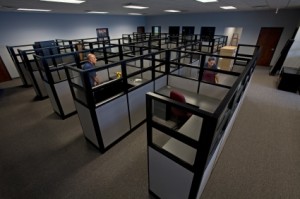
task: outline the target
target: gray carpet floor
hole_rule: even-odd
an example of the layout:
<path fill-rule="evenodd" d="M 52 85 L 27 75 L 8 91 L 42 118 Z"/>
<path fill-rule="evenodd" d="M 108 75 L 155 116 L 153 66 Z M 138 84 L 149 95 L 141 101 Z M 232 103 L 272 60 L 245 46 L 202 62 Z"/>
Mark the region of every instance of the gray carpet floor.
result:
<path fill-rule="evenodd" d="M 100 153 L 84 139 L 81 126 L 77 114 L 62 121 L 53 111 L 49 99 L 38 101 L 34 100 L 34 88 L 23 88 L 19 79 L 0 84 L 0 199 L 23 198 L 64 198 L 137 199 L 149 199 L 148 188 L 147 158 L 146 151 L 146 129 L 143 125 L 104 154 Z M 300 198 L 300 96 L 296 94 L 277 90 L 275 83 L 278 78 L 268 76 L 268 70 L 257 66 L 253 79 L 241 110 L 205 189 L 201 199 L 224 198 Z"/>

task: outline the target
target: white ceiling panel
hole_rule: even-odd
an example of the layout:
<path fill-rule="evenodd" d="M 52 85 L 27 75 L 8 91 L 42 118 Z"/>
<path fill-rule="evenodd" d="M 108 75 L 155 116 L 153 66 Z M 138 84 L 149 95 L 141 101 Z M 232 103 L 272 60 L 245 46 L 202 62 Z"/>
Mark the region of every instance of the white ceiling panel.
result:
<path fill-rule="evenodd" d="M 278 9 L 300 8 L 300 0 L 220 0 L 214 3 L 203 3 L 193 0 L 86 0 L 86 2 L 81 4 L 68 4 L 64 3 L 42 2 L 38 0 L 0 0 L 0 11 L 16 11 L 17 8 L 48 9 L 55 13 L 84 13 L 87 11 L 105 11 L 110 13 L 108 14 L 119 15 L 126 15 L 133 12 L 141 13 L 145 15 L 154 15 L 171 14 L 169 13 L 165 13 L 164 10 L 171 9 L 181 10 L 184 13 L 218 12 L 229 12 L 219 8 L 222 6 L 234 6 L 238 9 L 234 11 L 240 11 L 264 9 L 273 9 L 280 8 Z M 143 10 L 136 10 L 124 8 L 122 6 L 129 3 L 135 3 L 140 5 L 149 7 L 149 9 Z"/>

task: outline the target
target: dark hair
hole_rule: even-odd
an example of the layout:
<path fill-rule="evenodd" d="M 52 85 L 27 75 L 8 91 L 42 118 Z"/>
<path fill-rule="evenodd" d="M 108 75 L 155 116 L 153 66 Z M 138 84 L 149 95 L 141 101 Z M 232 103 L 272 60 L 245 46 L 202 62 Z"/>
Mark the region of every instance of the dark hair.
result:
<path fill-rule="evenodd" d="M 208 60 L 208 62 L 213 61 L 215 61 L 215 58 L 213 57 L 209 57 Z"/>

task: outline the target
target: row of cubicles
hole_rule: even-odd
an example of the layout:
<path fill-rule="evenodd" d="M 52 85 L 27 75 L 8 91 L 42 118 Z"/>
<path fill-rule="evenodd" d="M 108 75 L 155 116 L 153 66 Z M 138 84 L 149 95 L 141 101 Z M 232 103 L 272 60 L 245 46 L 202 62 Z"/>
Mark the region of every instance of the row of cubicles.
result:
<path fill-rule="evenodd" d="M 46 56 L 37 53 L 31 49 L 18 50 L 18 55 L 26 61 L 26 57 L 31 57 L 29 62 L 34 62 L 52 104 L 54 111 L 64 118 L 77 111 L 83 129 L 84 137 L 103 153 L 147 120 L 147 126 L 149 190 L 152 194 L 161 198 L 199 198 L 207 181 L 216 160 L 222 149 L 243 99 L 246 90 L 256 63 L 258 52 L 258 47 L 249 45 L 239 45 L 235 57 L 225 57 L 214 54 L 215 59 L 224 58 L 234 60 L 233 71 L 228 71 L 203 68 L 205 63 L 211 54 L 201 53 L 201 42 L 192 40 L 188 44 L 184 42 L 178 44 L 162 37 L 149 40 L 134 40 L 122 42 L 120 40 L 92 41 L 85 42 L 81 41 L 61 40 L 55 49 L 61 53 L 54 52 L 53 47 L 38 50 L 53 52 Z M 94 53 L 98 59 L 95 69 L 82 70 L 82 66 L 86 61 L 87 53 Z M 219 83 L 206 82 L 202 78 L 205 71 L 215 72 L 219 77 Z M 102 83 L 93 87 L 89 84 L 89 76 L 90 72 L 96 72 Z M 175 109 L 189 114 L 188 118 L 180 122 L 171 112 Z M 185 102 L 180 102 L 170 98 L 170 94 L 173 90 L 185 96 Z M 76 45 L 84 46 L 81 50 Z M 13 47 L 9 51 L 16 51 Z M 117 73 L 123 74 L 119 77 Z"/>
<path fill-rule="evenodd" d="M 215 53 L 219 51 L 221 47 L 225 46 L 227 42 L 227 36 L 215 35 L 213 39 L 209 40 L 205 40 L 201 39 L 201 35 L 180 35 L 172 36 L 166 33 L 155 34 L 147 33 L 135 33 L 131 34 L 123 34 L 121 39 L 110 39 L 109 37 L 101 38 L 89 38 L 68 40 L 66 39 L 57 39 L 54 41 L 48 41 L 51 42 L 55 42 L 51 46 L 52 48 L 56 46 L 66 49 L 62 49 L 57 53 L 64 53 L 84 50 L 94 48 L 99 48 L 103 46 L 103 44 L 110 45 L 110 44 L 123 45 L 123 44 L 130 45 L 134 44 L 139 43 L 139 46 L 150 46 L 149 41 L 153 44 L 156 39 L 156 46 L 164 45 L 162 44 L 167 43 L 170 45 L 177 46 L 187 45 L 192 43 L 201 41 L 198 48 L 200 52 L 204 52 Z M 36 86 L 35 82 L 32 77 L 30 66 L 27 66 L 25 58 L 23 59 L 19 51 L 25 51 L 25 57 L 27 54 L 30 64 L 35 65 L 33 57 L 29 54 L 34 54 L 36 48 L 42 48 L 42 46 L 36 46 L 36 44 L 28 44 L 26 45 L 7 46 L 7 49 L 16 67 L 21 79 L 24 86 Z M 41 97 L 39 92 L 37 92 L 37 97 L 43 98 L 44 96 Z M 34 66 L 32 66 L 33 70 L 36 71 Z M 35 42 L 38 43 L 44 43 L 42 42 Z M 81 59 L 85 59 L 82 56 Z M 64 47 L 69 46 L 66 48 Z M 165 49 L 164 47 L 161 48 Z"/>
<path fill-rule="evenodd" d="M 159 38 L 136 42 L 126 43 L 126 39 L 111 39 L 85 38 L 87 39 L 66 40 L 62 40 L 39 42 L 37 44 L 17 46 L 8 46 L 7 48 L 9 51 L 15 64 L 19 70 L 24 86 L 33 86 L 36 94 L 36 99 L 44 99 L 49 96 L 54 111 L 63 119 L 77 112 L 74 105 L 73 105 L 71 93 L 69 88 L 64 70 L 64 66 L 69 63 L 82 62 L 86 61 L 86 54 L 92 52 L 96 54 L 99 61 L 102 65 L 119 61 L 123 59 L 123 54 L 130 53 L 134 56 L 150 52 L 150 49 L 155 50 L 171 47 L 170 45 L 166 45 L 164 40 L 161 42 Z M 58 55 L 54 58 L 44 63 L 40 62 L 39 58 L 48 55 Z M 80 52 L 77 60 L 70 59 L 67 54 L 73 52 Z M 149 48 L 146 52 L 141 52 L 141 47 Z M 136 48 L 137 45 L 139 49 Z"/>
<path fill-rule="evenodd" d="M 205 82 L 202 78 L 204 71 L 209 69 L 203 68 L 204 64 L 207 59 L 208 54 L 197 53 L 193 52 L 170 50 L 170 53 L 176 52 L 181 53 L 185 56 L 190 58 L 190 62 L 186 63 L 171 59 L 166 64 L 167 74 L 154 81 L 154 92 L 147 93 L 146 98 L 147 129 L 149 190 L 155 197 L 167 199 L 200 198 L 202 192 L 217 159 L 223 147 L 228 136 L 244 97 L 244 94 L 250 82 L 252 73 L 256 65 L 256 61 L 259 54 L 259 46 L 239 45 L 236 57 L 231 57 L 235 63 L 232 71 L 216 70 L 210 70 L 218 73 L 219 78 L 219 82 L 215 83 Z M 185 98 L 185 102 L 180 101 L 170 96 L 173 91 L 182 94 Z M 174 116 L 177 111 L 188 116 L 178 122 L 178 118 Z M 222 57 L 214 55 L 218 59 Z"/>
<path fill-rule="evenodd" d="M 66 66 L 66 72 L 74 101 L 83 130 L 85 138 L 103 152 L 108 149 L 142 124 L 146 118 L 147 124 L 149 192 L 160 198 L 199 198 L 230 131 L 242 101 L 256 63 L 259 52 L 258 46 L 244 45 L 239 45 L 236 57 L 227 57 L 214 55 L 217 59 L 222 58 L 233 59 L 235 64 L 232 71 L 204 68 L 205 61 L 212 55 L 191 51 L 194 47 L 186 48 L 162 50 L 139 56 L 127 56 L 121 61 L 88 70 L 83 70 L 77 65 L 71 64 Z M 219 83 L 206 82 L 202 77 L 205 70 L 217 73 L 219 77 Z M 90 72 L 96 72 L 103 82 L 102 84 L 92 87 L 89 82 L 89 76 Z M 183 112 L 189 113 L 189 117 L 183 122 L 171 115 L 174 108 Z M 170 99 L 171 91 L 181 92 L 186 99 L 185 103 Z M 116 72 L 121 72 L 122 76 L 118 77 Z M 73 53 L 74 58 L 79 53 Z"/>

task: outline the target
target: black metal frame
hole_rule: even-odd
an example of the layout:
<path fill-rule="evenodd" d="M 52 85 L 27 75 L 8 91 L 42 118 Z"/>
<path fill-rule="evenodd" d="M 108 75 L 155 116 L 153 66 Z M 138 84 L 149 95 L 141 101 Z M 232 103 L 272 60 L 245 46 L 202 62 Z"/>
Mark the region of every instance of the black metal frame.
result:
<path fill-rule="evenodd" d="M 20 55 L 18 52 L 18 49 L 28 49 L 28 48 L 32 49 L 34 48 L 34 44 L 28 44 L 24 45 L 8 46 L 6 46 L 6 47 L 14 63 L 22 81 L 24 87 L 29 87 L 33 84 L 25 77 L 26 74 L 22 71 L 26 70 L 24 64 L 21 60 Z"/>
<path fill-rule="evenodd" d="M 71 65 L 66 66 L 66 72 L 69 83 L 74 101 L 75 101 L 88 109 L 91 115 L 94 129 L 96 134 L 97 140 L 99 147 L 94 144 L 93 145 L 98 148 L 100 152 L 104 152 L 121 140 L 145 122 L 145 118 L 139 123 L 134 126 L 131 120 L 129 102 L 128 98 L 130 93 L 154 81 L 158 78 L 164 75 L 164 71 L 159 70 L 160 66 L 164 64 L 164 60 L 158 59 L 154 56 L 165 52 L 157 52 L 132 58 L 115 63 L 107 65 L 93 69 L 87 70 L 83 70 L 78 67 L 70 66 Z M 98 122 L 96 111 L 96 109 L 109 103 L 119 98 L 125 95 L 127 99 L 127 106 L 130 130 L 107 146 L 105 148 L 101 132 Z M 107 82 L 102 84 L 98 86 L 92 87 L 89 82 L 89 73 L 95 71 L 100 71 L 107 70 L 120 65 L 122 73 L 122 77 L 118 79 L 112 79 Z M 107 98 L 100 101 L 95 101 L 94 97 L 97 92 L 101 92 L 105 88 L 113 86 L 115 83 L 120 89 L 118 93 L 115 93 Z M 133 86 L 129 83 L 129 79 L 133 77 L 138 75 L 142 75 L 147 72 L 151 72 L 151 79 L 141 83 L 141 84 Z M 130 62 L 140 62 L 140 66 L 135 68 L 139 69 L 134 72 L 128 73 L 128 66 L 134 67 Z M 152 61 L 150 63 L 158 62 L 160 63 L 145 67 L 143 64 L 144 60 Z M 85 100 L 78 98 L 76 94 L 79 90 L 85 95 Z M 73 79 L 80 77 L 82 85 L 77 84 L 72 81 Z M 93 142 L 86 137 L 92 144 Z M 73 76 L 74 72 L 77 76 Z M 111 78 L 115 78 L 112 75 Z"/>
<path fill-rule="evenodd" d="M 215 111 L 211 113 L 185 103 L 180 103 L 171 99 L 167 96 L 164 96 L 157 93 L 147 93 L 146 97 L 147 119 L 147 133 L 148 155 L 148 165 L 149 163 L 149 148 L 155 150 L 194 174 L 188 198 L 192 199 L 196 198 L 205 170 L 221 139 L 226 128 L 237 108 L 247 87 L 254 69 L 256 65 L 256 61 L 259 55 L 259 46 L 244 45 L 250 47 L 256 48 L 251 57 L 250 56 L 239 58 L 235 57 L 235 59 L 244 60 L 248 60 L 247 64 L 243 72 L 239 74 L 227 71 L 222 71 L 218 70 L 218 74 L 219 72 L 232 75 L 238 75 L 238 78 L 230 88 L 224 98 L 218 106 Z M 155 101 L 165 104 L 165 107 L 175 107 L 182 110 L 202 118 L 203 120 L 199 140 L 194 140 L 180 133 L 175 130 L 153 120 L 154 109 Z M 153 129 L 155 128 L 160 132 L 174 138 L 179 141 L 197 150 L 194 163 L 192 165 L 169 152 L 157 145 L 153 141 Z M 193 67 L 186 64 L 170 61 L 167 65 L 171 65 L 176 64 L 178 70 L 182 67 Z M 160 197 L 150 189 L 150 176 L 149 177 L 149 192 L 156 197 Z M 167 76 L 174 75 L 171 71 L 167 69 Z M 203 58 L 200 60 L 205 60 L 206 54 L 199 54 Z M 194 80 L 202 84 L 200 75 L 198 80 Z M 149 166 L 148 167 L 148 174 L 150 175 Z M 190 54 L 194 54 L 194 52 L 190 52 Z M 217 84 L 216 84 L 216 86 L 222 86 Z M 237 53 L 239 57 L 241 55 Z"/>
<path fill-rule="evenodd" d="M 41 87 L 35 77 L 34 72 L 38 71 L 41 76 L 42 76 L 40 70 L 38 70 L 36 61 L 33 56 L 34 54 L 43 55 L 44 50 L 45 51 L 49 52 L 50 55 L 54 55 L 55 53 L 53 50 L 53 48 L 57 49 L 58 53 L 70 51 L 70 52 L 74 51 L 74 47 L 71 45 L 72 46 L 67 45 L 69 46 L 54 46 L 43 48 L 37 48 L 30 50 L 22 50 L 18 49 L 19 56 L 20 56 L 24 65 L 30 76 L 32 84 L 36 92 L 36 97 L 41 100 L 44 99 L 48 98 L 48 95 L 43 94 L 42 90 L 41 92 Z M 32 55 L 33 59 L 28 58 Z"/>

